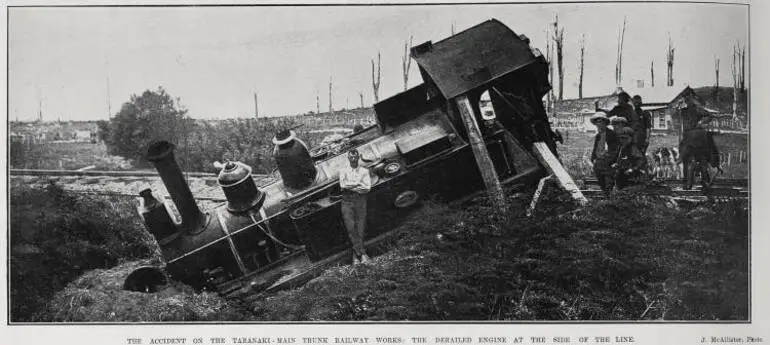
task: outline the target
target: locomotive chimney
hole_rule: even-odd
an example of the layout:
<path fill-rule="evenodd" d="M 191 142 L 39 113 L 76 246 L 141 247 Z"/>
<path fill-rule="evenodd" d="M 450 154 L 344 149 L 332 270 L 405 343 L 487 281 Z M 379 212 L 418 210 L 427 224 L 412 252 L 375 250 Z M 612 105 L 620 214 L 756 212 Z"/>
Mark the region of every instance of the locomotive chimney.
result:
<path fill-rule="evenodd" d="M 179 211 L 182 219 L 182 228 L 189 233 L 194 233 L 196 229 L 201 228 L 204 216 L 198 207 L 192 194 L 177 163 L 173 151 L 174 145 L 166 141 L 159 141 L 151 145 L 148 150 L 148 160 L 153 163 L 159 174 L 174 203 Z"/>

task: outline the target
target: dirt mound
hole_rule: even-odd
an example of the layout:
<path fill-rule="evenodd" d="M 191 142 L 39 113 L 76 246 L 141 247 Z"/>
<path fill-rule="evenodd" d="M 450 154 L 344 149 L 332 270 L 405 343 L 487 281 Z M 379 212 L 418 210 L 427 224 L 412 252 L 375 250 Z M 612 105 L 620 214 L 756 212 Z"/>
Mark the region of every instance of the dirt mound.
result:
<path fill-rule="evenodd" d="M 245 316 L 242 310 L 232 303 L 213 293 L 197 293 L 190 287 L 174 281 L 155 293 L 146 293 L 123 290 L 123 281 L 135 269 L 150 263 L 146 260 L 125 263 L 110 269 L 89 271 L 54 296 L 48 311 L 54 322 L 102 322 L 191 321 L 243 320 Z"/>

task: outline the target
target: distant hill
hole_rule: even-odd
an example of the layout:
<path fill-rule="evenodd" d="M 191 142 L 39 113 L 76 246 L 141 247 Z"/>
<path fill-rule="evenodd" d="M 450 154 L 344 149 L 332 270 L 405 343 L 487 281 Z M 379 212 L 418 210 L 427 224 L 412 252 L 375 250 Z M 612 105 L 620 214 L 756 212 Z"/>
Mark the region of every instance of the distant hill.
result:
<path fill-rule="evenodd" d="M 706 102 L 706 107 L 716 110 L 723 113 L 732 113 L 733 97 L 733 87 L 719 87 L 717 90 L 714 86 L 697 87 L 693 89 L 698 96 Z M 745 92 L 738 91 L 738 116 L 746 116 L 747 111 L 748 90 Z"/>

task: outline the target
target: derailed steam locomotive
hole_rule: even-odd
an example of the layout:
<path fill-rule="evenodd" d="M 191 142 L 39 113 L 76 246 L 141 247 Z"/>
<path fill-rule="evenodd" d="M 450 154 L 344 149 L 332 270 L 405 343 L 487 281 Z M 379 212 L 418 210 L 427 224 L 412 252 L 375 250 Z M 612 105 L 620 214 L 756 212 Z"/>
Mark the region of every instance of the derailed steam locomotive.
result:
<path fill-rule="evenodd" d="M 374 105 L 377 125 L 349 137 L 361 155 L 368 160 L 373 182 L 368 204 L 367 245 L 382 239 L 425 197 L 456 200 L 484 190 L 484 181 L 469 140 L 469 130 L 461 117 L 456 99 L 466 96 L 499 181 L 505 184 L 531 184 L 547 174 L 546 166 L 537 159 L 533 151 L 536 144 L 542 144 L 555 154 L 555 135 L 549 124 L 541 98 L 551 89 L 547 79 L 547 63 L 540 52 L 530 47 L 528 39 L 515 33 L 497 20 L 490 20 L 436 43 L 428 42 L 411 48 L 411 55 L 417 63 L 424 83 Z M 174 158 L 172 144 L 160 141 L 149 148 L 148 157 L 157 169 L 181 217 L 180 225 L 173 222 L 165 206 L 156 200 L 148 189 L 141 193 L 143 200 L 139 208 L 148 230 L 156 237 L 166 260 L 165 272 L 172 278 L 198 288 L 214 289 L 224 294 L 270 290 L 300 283 L 327 266 L 347 258 L 350 246 L 340 212 L 338 173 L 348 162 L 344 152 L 315 161 L 290 147 L 277 149 L 304 165 L 311 174 L 295 174 L 279 169 L 283 179 L 258 189 L 247 165 L 230 161 L 222 167 L 218 180 L 228 202 L 204 212 L 199 208 Z M 146 267 L 132 273 L 126 281 L 127 288 L 149 292 L 165 275 L 157 268 Z"/>

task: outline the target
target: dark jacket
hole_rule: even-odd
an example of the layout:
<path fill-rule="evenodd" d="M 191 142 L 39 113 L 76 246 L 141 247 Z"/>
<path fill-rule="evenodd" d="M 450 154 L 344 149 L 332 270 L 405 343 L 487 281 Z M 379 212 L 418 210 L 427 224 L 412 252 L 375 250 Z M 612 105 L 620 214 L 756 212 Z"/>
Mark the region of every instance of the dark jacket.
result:
<path fill-rule="evenodd" d="M 617 151 L 617 148 L 619 143 L 616 135 L 614 131 L 609 129 L 605 129 L 606 137 L 607 153 L 611 154 Z M 599 139 L 600 134 L 598 131 L 594 138 L 592 149 L 591 157 L 591 161 L 595 160 L 600 157 L 597 157 L 596 149 Z"/>
<path fill-rule="evenodd" d="M 636 129 L 635 127 L 640 121 L 640 120 L 634 109 L 632 105 L 628 103 L 623 104 L 619 104 L 615 106 L 609 111 L 602 109 L 596 109 L 606 112 L 608 117 L 617 116 L 625 118 L 628 122 L 627 125 L 632 128 Z"/>
<path fill-rule="evenodd" d="M 679 147 L 681 161 L 686 162 L 692 159 L 701 162 L 707 162 L 714 166 L 719 166 L 719 152 L 716 146 L 711 133 L 704 129 L 700 128 L 694 128 L 684 132 Z"/>
<path fill-rule="evenodd" d="M 619 147 L 613 163 L 617 164 L 618 171 L 622 171 L 626 170 L 631 169 L 636 171 L 641 170 L 646 167 L 646 158 L 637 147 L 633 142 L 629 144 L 624 146 Z"/>

